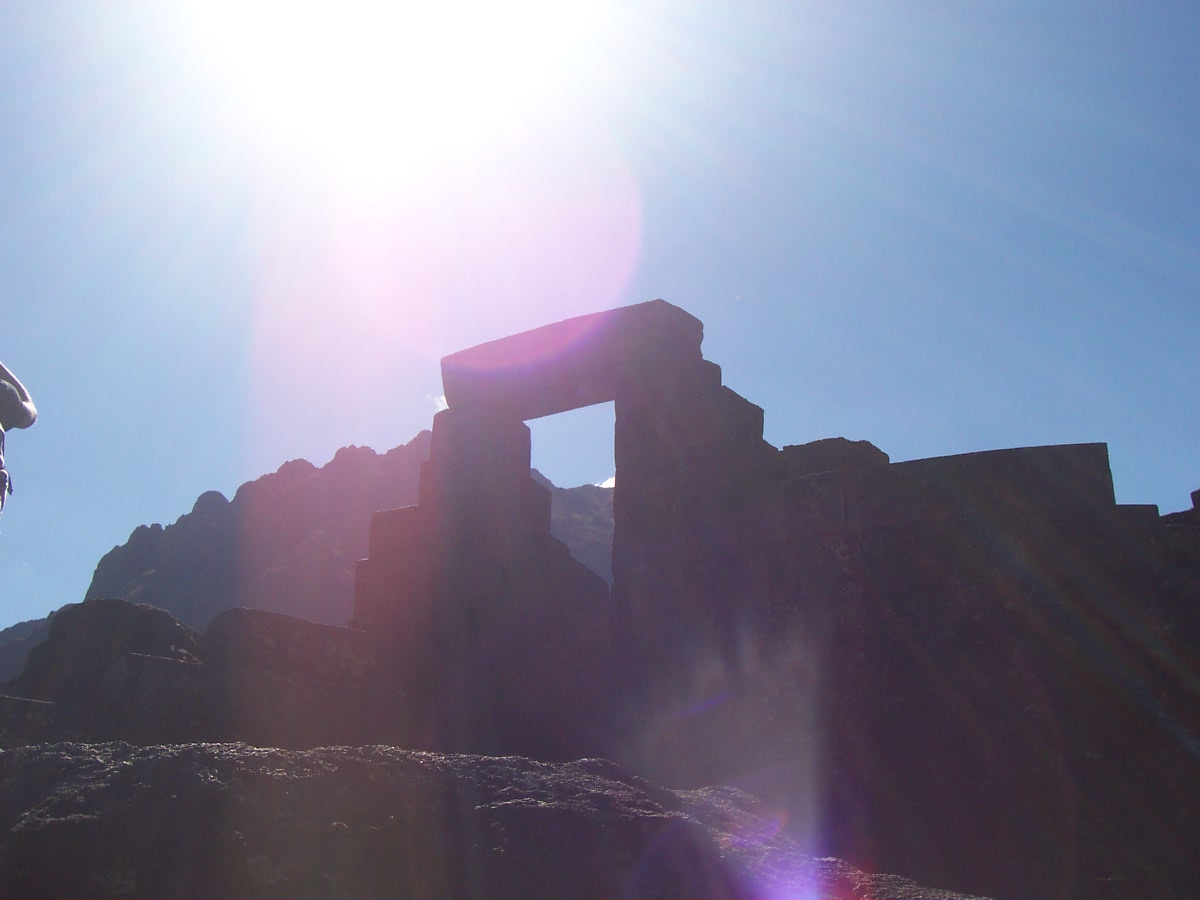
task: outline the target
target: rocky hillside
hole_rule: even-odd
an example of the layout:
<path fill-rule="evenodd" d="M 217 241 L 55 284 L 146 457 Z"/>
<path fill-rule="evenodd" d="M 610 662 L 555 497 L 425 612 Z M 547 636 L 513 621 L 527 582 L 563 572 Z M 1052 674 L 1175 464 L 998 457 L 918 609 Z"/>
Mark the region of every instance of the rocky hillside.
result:
<path fill-rule="evenodd" d="M 352 607 L 355 559 L 365 552 L 371 512 L 414 503 L 420 465 L 428 457 L 429 433 L 423 432 L 407 444 L 382 454 L 363 447 L 344 447 L 321 469 L 304 460 L 291 460 L 274 473 L 242 485 L 230 501 L 214 490 L 200 496 L 191 511 L 171 525 L 138 526 L 124 545 L 115 548 L 100 560 L 85 598 L 116 597 L 163 608 L 190 627 L 202 629 L 220 612 L 233 606 L 265 609 L 332 624 L 346 624 Z"/>
<path fill-rule="evenodd" d="M 275 472 L 241 486 L 230 501 L 216 490 L 200 495 L 191 511 L 169 525 L 139 525 L 125 542 L 101 558 L 84 599 L 113 597 L 166 609 L 187 626 L 202 630 L 224 610 L 240 607 L 268 610 L 327 624 L 346 625 L 353 609 L 355 561 L 366 556 L 371 513 L 415 503 L 420 467 L 429 454 L 429 432 L 422 432 L 408 443 L 381 454 L 364 447 L 343 447 L 328 464 L 319 468 L 304 460 L 291 460 Z M 552 490 L 552 533 L 570 547 L 574 556 L 607 580 L 611 580 L 612 490 L 589 485 L 560 489 L 536 472 L 533 476 Z M 45 638 L 50 622 L 41 618 L 0 630 L 0 682 L 18 676 L 29 652 Z"/>
<path fill-rule="evenodd" d="M 592 485 L 564 488 L 555 486 L 539 472 L 532 470 L 532 477 L 551 490 L 551 534 L 569 547 L 574 557 L 611 584 L 612 578 L 612 564 L 611 555 L 614 525 L 613 512 L 614 489 Z"/>

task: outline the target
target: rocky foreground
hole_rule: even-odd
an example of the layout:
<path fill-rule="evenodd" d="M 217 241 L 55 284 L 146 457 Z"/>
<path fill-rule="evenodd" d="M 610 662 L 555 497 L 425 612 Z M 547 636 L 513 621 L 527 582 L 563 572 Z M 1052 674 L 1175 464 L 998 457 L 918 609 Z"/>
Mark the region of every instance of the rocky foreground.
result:
<path fill-rule="evenodd" d="M 864 873 L 836 859 L 812 859 L 785 833 L 767 805 L 734 788 L 666 791 L 601 758 L 552 765 L 516 757 L 498 758 L 417 752 L 382 746 L 291 751 L 236 744 L 196 744 L 137 747 L 121 743 L 35 745 L 0 752 L 0 894 L 31 897 L 364 897 L 368 896 L 561 897 L 959 897 L 893 876 Z"/>

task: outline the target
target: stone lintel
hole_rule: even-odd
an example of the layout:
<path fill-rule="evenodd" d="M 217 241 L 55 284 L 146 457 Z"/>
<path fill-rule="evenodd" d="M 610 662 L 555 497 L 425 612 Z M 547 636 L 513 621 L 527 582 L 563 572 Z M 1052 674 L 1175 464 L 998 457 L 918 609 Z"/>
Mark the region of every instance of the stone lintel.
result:
<path fill-rule="evenodd" d="M 490 342 L 449 355 L 442 360 L 443 387 L 449 408 L 482 407 L 526 420 L 614 400 L 622 378 L 653 377 L 658 366 L 701 362 L 702 323 L 690 314 L 660 299 L 570 319 Z"/>

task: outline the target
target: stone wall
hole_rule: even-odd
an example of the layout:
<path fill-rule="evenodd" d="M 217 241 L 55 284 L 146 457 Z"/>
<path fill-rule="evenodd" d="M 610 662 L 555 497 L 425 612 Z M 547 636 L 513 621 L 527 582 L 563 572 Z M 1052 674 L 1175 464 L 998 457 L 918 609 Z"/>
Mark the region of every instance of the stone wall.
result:
<path fill-rule="evenodd" d="M 608 654 L 608 589 L 603 579 L 572 558 L 566 546 L 550 535 L 550 492 L 530 477 L 530 431 L 522 421 L 472 408 L 443 410 L 435 417 L 430 458 L 422 468 L 419 505 L 375 514 L 368 558 L 359 564 L 354 626 L 368 630 L 391 648 L 402 683 L 429 701 L 422 726 L 439 745 L 465 751 L 562 756 L 581 751 L 602 729 Z"/>
<path fill-rule="evenodd" d="M 377 515 L 369 558 L 360 563 L 355 625 L 388 635 L 411 676 L 438 686 L 460 724 L 443 732 L 449 749 L 509 746 L 523 729 L 588 734 L 565 710 L 581 696 L 600 727 L 597 749 L 671 785 L 738 782 L 776 800 L 793 827 L 825 851 L 961 889 L 1003 895 L 1190 893 L 1200 888 L 1180 843 L 1200 848 L 1200 720 L 1195 686 L 1199 557 L 1190 514 L 1160 521 L 1155 508 L 1117 506 L 1104 444 L 1014 449 L 900 463 L 866 443 L 837 440 L 777 450 L 762 439 L 763 411 L 722 385 L 720 367 L 702 358 L 700 322 L 668 303 L 653 302 L 570 320 L 457 353 L 442 361 L 448 410 L 438 415 L 418 506 Z M 528 433 L 523 420 L 608 400 L 614 402 L 616 479 L 611 595 L 580 577 L 548 532 L 545 497 L 528 478 Z"/>

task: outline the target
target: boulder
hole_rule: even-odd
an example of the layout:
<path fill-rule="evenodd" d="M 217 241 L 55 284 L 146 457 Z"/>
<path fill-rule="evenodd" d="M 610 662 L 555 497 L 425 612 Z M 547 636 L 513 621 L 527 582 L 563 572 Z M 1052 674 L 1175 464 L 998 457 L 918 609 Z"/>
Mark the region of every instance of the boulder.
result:
<path fill-rule="evenodd" d="M 110 598 L 97 598 L 60 609 L 54 616 L 46 640 L 31 650 L 22 674 L 5 686 L 5 692 L 32 699 L 77 706 L 93 705 L 100 699 L 105 675 L 117 662 L 130 653 L 194 663 L 198 646 L 198 635 L 178 622 L 171 614 L 152 606 Z"/>

